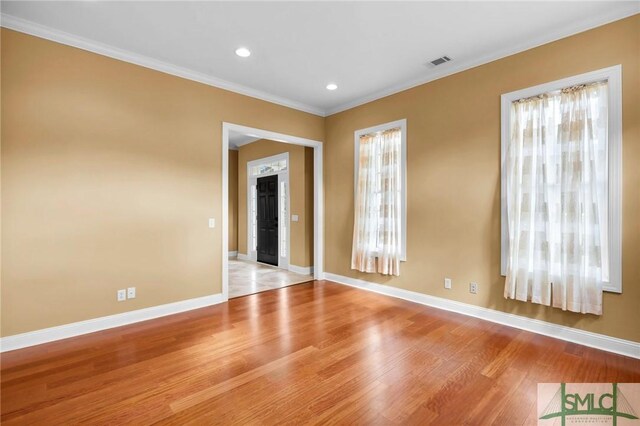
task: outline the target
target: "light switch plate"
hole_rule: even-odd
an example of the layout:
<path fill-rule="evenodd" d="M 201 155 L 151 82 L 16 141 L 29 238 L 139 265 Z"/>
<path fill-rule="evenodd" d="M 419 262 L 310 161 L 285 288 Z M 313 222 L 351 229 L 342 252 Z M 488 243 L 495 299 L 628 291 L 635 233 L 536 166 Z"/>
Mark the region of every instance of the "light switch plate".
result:
<path fill-rule="evenodd" d="M 294 214 L 294 215 L 291 216 L 292 223 L 293 222 L 298 222 L 299 220 L 299 216 Z"/>
<path fill-rule="evenodd" d="M 127 288 L 127 299 L 134 299 L 136 296 L 136 287 L 131 287 Z"/>
<path fill-rule="evenodd" d="M 208 223 L 209 228 L 215 228 L 215 218 L 209 218 Z"/>

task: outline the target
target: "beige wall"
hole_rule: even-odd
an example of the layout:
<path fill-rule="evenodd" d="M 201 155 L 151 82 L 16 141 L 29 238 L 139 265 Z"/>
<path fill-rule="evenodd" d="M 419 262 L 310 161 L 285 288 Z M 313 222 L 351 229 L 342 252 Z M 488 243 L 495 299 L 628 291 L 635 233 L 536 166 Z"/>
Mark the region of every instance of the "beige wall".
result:
<path fill-rule="evenodd" d="M 221 224 L 221 134 L 223 121 L 319 140 L 325 139 L 323 118 L 2 28 L 1 160 L 2 164 L 2 336 L 9 335 L 221 292 L 221 228 L 208 229 L 208 217 L 215 217 Z M 137 299 L 117 303 L 116 289 L 137 286 Z"/>
<path fill-rule="evenodd" d="M 635 16 L 393 95 L 325 119 L 12 31 L 2 29 L 1 159 L 2 205 L 2 336 L 9 335 L 221 292 L 221 230 L 207 228 L 207 217 L 221 218 L 221 123 L 225 121 L 325 141 L 325 270 L 613 336 L 640 341 L 640 171 L 640 63 L 640 16 Z M 500 273 L 499 94 L 620 63 L 623 67 L 624 112 L 623 295 L 606 293 L 602 317 L 574 314 L 526 303 L 504 300 Z M 408 119 L 408 262 L 402 264 L 402 277 L 391 279 L 372 274 L 356 274 L 349 269 L 353 214 L 353 131 L 400 118 Z M 139 298 L 118 304 L 115 291 L 135 284 Z M 466 289 L 470 280 L 480 283 L 480 294 L 471 296 Z M 454 280 L 454 289 L 445 291 L 441 282 L 446 275 Z"/>
<path fill-rule="evenodd" d="M 238 251 L 238 150 L 229 150 L 228 169 L 229 174 L 228 179 L 228 251 Z"/>
<path fill-rule="evenodd" d="M 329 117 L 326 121 L 325 157 L 326 237 L 325 271 L 455 300 L 640 342 L 640 26 L 640 15 L 626 19 L 432 82 Z M 569 313 L 533 304 L 506 300 L 502 297 L 504 280 L 500 274 L 500 94 L 616 64 L 623 65 L 623 136 L 624 140 L 623 241 L 623 295 L 605 293 L 602 317 Z M 353 135 L 356 130 L 406 117 L 408 128 L 408 262 L 401 264 L 401 277 L 386 278 L 379 275 L 356 273 L 349 268 L 353 219 Z M 472 280 L 480 283 L 479 295 L 470 295 L 467 286 Z M 453 278 L 453 290 L 445 290 L 442 283 L 445 277 Z"/>
<path fill-rule="evenodd" d="M 290 215 L 295 214 L 299 216 L 299 222 L 290 222 L 290 264 L 303 267 L 313 266 L 313 161 L 309 164 L 309 155 L 313 160 L 313 149 L 306 147 L 267 140 L 263 139 L 240 147 L 238 159 L 238 249 L 239 253 L 247 254 L 247 162 L 287 152 L 289 152 Z"/>

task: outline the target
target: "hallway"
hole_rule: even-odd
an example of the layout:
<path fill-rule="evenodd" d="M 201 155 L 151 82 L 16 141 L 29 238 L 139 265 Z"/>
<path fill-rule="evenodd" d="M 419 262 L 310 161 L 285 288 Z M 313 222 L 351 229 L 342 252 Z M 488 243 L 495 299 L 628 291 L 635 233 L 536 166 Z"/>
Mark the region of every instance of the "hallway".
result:
<path fill-rule="evenodd" d="M 264 264 L 248 261 L 235 259 L 229 259 L 229 298 L 234 298 L 273 289 L 277 289 L 291 285 L 313 280 L 312 275 L 305 275 L 292 272 L 287 270 Z"/>

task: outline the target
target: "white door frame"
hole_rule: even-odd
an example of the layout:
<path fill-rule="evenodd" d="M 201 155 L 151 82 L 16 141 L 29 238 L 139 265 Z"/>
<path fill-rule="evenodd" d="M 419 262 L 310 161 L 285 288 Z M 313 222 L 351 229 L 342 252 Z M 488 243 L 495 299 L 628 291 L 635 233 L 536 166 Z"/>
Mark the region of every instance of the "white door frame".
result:
<path fill-rule="evenodd" d="M 247 254 L 250 260 L 257 262 L 257 251 L 253 250 L 251 242 L 253 235 L 251 208 L 252 199 L 251 186 L 257 184 L 257 179 L 262 177 L 273 176 L 278 176 L 278 215 L 282 210 L 282 206 L 280 192 L 282 182 L 285 182 L 286 194 L 286 209 L 287 215 L 279 219 L 278 230 L 278 268 L 288 269 L 290 264 L 290 205 L 291 207 L 290 199 L 289 172 L 290 168 L 289 157 L 289 152 L 283 153 L 250 161 L 247 162 L 247 201 L 246 206 L 247 228 Z M 271 162 L 285 159 L 287 166 L 286 170 L 262 174 L 258 176 L 253 176 L 250 171 L 252 167 Z M 281 224 L 284 224 L 286 231 L 285 242 L 286 240 L 286 256 L 281 256 Z"/>
<path fill-rule="evenodd" d="M 324 203 L 323 180 L 323 142 L 245 126 L 231 123 L 223 122 L 222 129 L 222 231 L 222 294 L 224 301 L 228 300 L 229 291 L 228 286 L 228 196 L 229 184 L 228 180 L 229 146 L 229 131 L 234 131 L 262 139 L 267 139 L 279 142 L 310 147 L 314 148 L 314 279 L 319 280 L 324 279 Z"/>

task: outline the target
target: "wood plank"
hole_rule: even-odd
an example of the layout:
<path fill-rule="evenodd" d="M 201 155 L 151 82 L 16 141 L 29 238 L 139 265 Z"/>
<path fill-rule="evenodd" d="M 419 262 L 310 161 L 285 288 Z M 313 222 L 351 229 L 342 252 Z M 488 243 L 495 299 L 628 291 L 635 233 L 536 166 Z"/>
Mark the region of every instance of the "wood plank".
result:
<path fill-rule="evenodd" d="M 538 382 L 640 382 L 640 361 L 484 321 L 332 283 L 315 281 L 232 300 L 227 303 L 0 355 L 0 419 L 3 424 L 266 424 L 337 423 L 380 424 L 535 424 L 535 405 Z"/>

